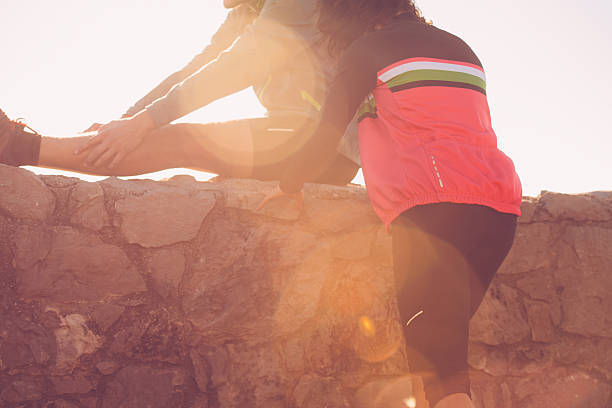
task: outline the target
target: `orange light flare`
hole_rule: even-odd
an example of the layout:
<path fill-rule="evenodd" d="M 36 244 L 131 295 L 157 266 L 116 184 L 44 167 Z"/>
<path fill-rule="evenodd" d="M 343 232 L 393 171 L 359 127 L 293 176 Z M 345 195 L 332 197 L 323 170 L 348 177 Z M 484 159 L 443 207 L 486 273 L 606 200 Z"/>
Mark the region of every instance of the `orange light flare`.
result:
<path fill-rule="evenodd" d="M 372 337 L 376 334 L 376 330 L 375 326 L 373 322 L 370 318 L 366 316 L 362 316 L 359 320 L 359 327 L 362 334 L 367 337 Z"/>
<path fill-rule="evenodd" d="M 392 356 L 400 347 L 402 343 L 401 330 L 397 321 L 391 317 L 375 318 L 364 315 L 358 318 L 357 324 L 358 328 L 355 333 L 353 341 L 354 350 L 361 360 L 372 362 L 381 362 L 386 360 Z"/>
<path fill-rule="evenodd" d="M 416 400 L 415 398 L 411 396 L 411 397 L 403 399 L 403 401 L 404 405 L 408 408 L 416 408 Z"/>

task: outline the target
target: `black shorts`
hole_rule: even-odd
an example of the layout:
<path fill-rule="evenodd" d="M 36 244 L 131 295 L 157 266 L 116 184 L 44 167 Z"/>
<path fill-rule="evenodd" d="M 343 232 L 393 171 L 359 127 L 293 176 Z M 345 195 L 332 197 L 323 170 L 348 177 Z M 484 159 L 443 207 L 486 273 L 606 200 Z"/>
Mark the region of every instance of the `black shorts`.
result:
<path fill-rule="evenodd" d="M 517 223 L 517 216 L 498 212 L 488 207 L 478 205 L 447 203 L 438 203 L 415 207 L 401 214 L 392 224 L 393 258 L 398 304 L 411 369 L 424 375 L 426 393 L 432 406 L 443 396 L 453 393 L 470 393 L 467 358 L 468 354 L 469 321 L 478 308 L 494 276 L 513 244 Z"/>

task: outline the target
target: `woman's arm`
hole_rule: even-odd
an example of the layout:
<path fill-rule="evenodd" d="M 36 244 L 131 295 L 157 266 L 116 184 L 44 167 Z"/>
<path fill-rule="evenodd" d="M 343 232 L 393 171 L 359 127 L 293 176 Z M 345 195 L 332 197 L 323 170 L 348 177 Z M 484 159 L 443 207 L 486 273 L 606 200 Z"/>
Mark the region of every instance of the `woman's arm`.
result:
<path fill-rule="evenodd" d="M 339 63 L 338 71 L 330 87 L 328 95 L 323 106 L 320 124 L 310 140 L 304 146 L 294 164 L 283 176 L 280 182 L 280 189 L 286 193 L 294 193 L 301 190 L 305 180 L 313 180 L 332 161 L 337 153 L 337 145 L 358 108 L 377 84 L 376 72 L 368 61 L 362 57 L 360 43 L 356 42 L 345 54 Z"/>
<path fill-rule="evenodd" d="M 226 19 L 213 36 L 209 45 L 200 53 L 195 56 L 185 67 L 169 76 L 127 110 L 123 117 L 129 117 L 133 116 L 157 99 L 162 97 L 168 93 L 172 87 L 181 82 L 217 57 L 224 50 L 231 46 L 238 37 L 243 33 L 245 29 L 257 16 L 256 12 L 248 4 L 244 4 L 233 9 L 229 12 Z"/>
<path fill-rule="evenodd" d="M 298 30 L 304 25 L 302 12 L 294 7 L 295 0 L 279 0 L 275 1 L 267 1 L 256 19 L 232 45 L 214 60 L 173 88 L 163 97 L 150 104 L 146 109 L 158 126 L 163 126 L 216 100 L 246 88 L 263 79 L 272 71 L 282 70 L 292 58 L 307 51 L 308 44 Z"/>

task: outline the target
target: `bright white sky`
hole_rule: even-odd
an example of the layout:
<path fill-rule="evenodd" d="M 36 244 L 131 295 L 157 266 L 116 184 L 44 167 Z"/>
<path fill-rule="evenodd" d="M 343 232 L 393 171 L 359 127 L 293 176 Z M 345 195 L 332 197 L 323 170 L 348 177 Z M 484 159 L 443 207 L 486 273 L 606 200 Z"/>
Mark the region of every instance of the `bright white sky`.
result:
<path fill-rule="evenodd" d="M 572 193 L 599 190 L 612 190 L 612 132 L 609 118 L 612 114 L 612 84 L 610 70 L 612 63 L 612 3 L 608 0 L 509 0 L 417 0 L 417 6 L 438 26 L 460 36 L 470 44 L 483 62 L 487 73 L 489 102 L 500 146 L 514 161 L 523 182 L 524 194 L 534 196 L 542 190 Z M 204 47 L 226 14 L 221 0 L 0 0 L 0 49 L 3 53 L 0 68 L 0 106 L 11 118 L 24 117 L 33 128 L 46 135 L 71 136 L 96 121 L 103 122 L 116 118 L 167 75 L 181 67 Z M 183 120 L 207 122 L 259 116 L 264 112 L 249 89 L 197 111 Z M 167 178 L 168 172 L 148 177 Z M 209 175 L 193 173 L 202 180 Z"/>

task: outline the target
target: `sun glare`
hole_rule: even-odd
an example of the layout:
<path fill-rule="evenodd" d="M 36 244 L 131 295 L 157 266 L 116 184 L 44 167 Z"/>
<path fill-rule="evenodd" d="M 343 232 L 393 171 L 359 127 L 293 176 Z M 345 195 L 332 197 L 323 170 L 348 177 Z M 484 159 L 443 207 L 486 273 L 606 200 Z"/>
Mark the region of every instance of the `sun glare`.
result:
<path fill-rule="evenodd" d="M 537 2 L 494 2 L 479 0 L 467 12 L 461 3 L 420 0 L 416 3 L 436 25 L 465 39 L 483 60 L 490 80 L 489 104 L 500 146 L 514 162 L 521 177 L 524 195 L 537 195 L 542 189 L 572 193 L 610 189 L 609 130 L 606 120 L 609 107 L 610 81 L 604 81 L 612 54 L 606 41 L 610 36 L 610 28 L 604 17 L 610 14 L 610 2 L 600 2 L 589 8 L 572 7 L 560 8 L 554 19 L 550 19 L 550 8 Z M 0 29 L 0 45 L 5 55 L 10 56 L 0 68 L 1 108 L 12 118 L 24 117 L 31 127 L 44 134 L 67 137 L 85 129 L 93 123 L 113 120 L 168 75 L 179 69 L 204 48 L 226 16 L 221 0 L 186 0 L 166 1 L 132 0 L 54 1 L 29 0 L 3 2 Z M 259 115 L 263 112 L 252 91 L 248 90 L 194 112 L 185 121 L 214 122 Z M 508 54 L 520 54 L 533 63 L 518 67 L 508 62 Z M 576 72 L 586 72 L 581 81 L 559 86 Z M 566 59 L 566 55 L 582 55 L 596 55 L 596 64 L 585 58 Z M 518 32 L 513 24 L 518 19 L 525 23 Z M 533 78 L 543 78 L 536 89 L 531 86 Z M 566 61 L 550 70 L 551 61 Z M 532 18 L 523 20 L 526 5 Z M 37 172 L 59 173 L 55 170 L 32 169 Z M 145 177 L 164 178 L 166 172 Z M 195 176 L 202 179 L 210 176 L 195 172 Z M 576 30 L 564 30 L 570 24 Z"/>
<path fill-rule="evenodd" d="M 405 398 L 403 401 L 404 405 L 408 408 L 416 408 L 416 399 L 413 397 L 409 397 L 411 398 Z"/>
<path fill-rule="evenodd" d="M 375 328 L 374 324 L 371 319 L 366 316 L 362 316 L 359 320 L 359 327 L 364 336 L 369 337 L 373 337 L 375 334 Z"/>
<path fill-rule="evenodd" d="M 209 43 L 212 36 L 225 19 L 227 11 L 222 7 L 222 1 L 180 0 L 172 3 L 137 0 L 126 3 L 118 0 L 110 0 L 103 2 L 70 3 L 70 7 L 40 2 L 34 10 L 28 2 L 12 5 L 11 13 L 28 16 L 32 38 L 22 38 L 22 48 L 15 50 L 15 72 L 6 72 L 14 81 L 16 89 L 2 94 L 10 94 L 11 103 L 7 112 L 12 116 L 24 116 L 34 129 L 45 135 L 65 137 L 75 136 L 95 122 L 104 123 L 118 118 L 135 102 L 151 90 L 166 77 L 184 66 Z M 207 123 L 262 116 L 264 110 L 251 90 L 247 89 L 211 104 L 182 118 L 180 122 Z M 210 178 L 212 174 L 178 168 L 137 177 L 159 179 L 187 173 L 202 181 Z M 42 174 L 64 174 L 94 181 L 103 178 L 55 170 L 30 167 L 32 171 Z M 16 26 L 14 32 L 24 32 Z"/>
<path fill-rule="evenodd" d="M 12 5 L 10 12 L 16 15 L 28 15 L 31 37 L 21 38 L 21 48 L 8 51 L 16 61 L 13 68 L 8 67 L 4 76 L 12 78 L 10 86 L 15 88 L 2 92 L 11 105 L 4 108 L 11 117 L 25 117 L 28 123 L 41 134 L 60 137 L 74 137 L 95 122 L 104 123 L 120 117 L 129 107 L 155 87 L 165 78 L 183 67 L 209 44 L 212 36 L 223 22 L 228 14 L 221 1 L 181 0 L 172 3 L 135 0 L 128 3 L 117 0 L 110 0 L 103 2 L 70 3 L 70 7 L 41 2 L 35 9 L 30 3 Z M 252 90 L 249 88 L 214 102 L 176 121 L 198 124 L 264 116 L 265 112 Z M 201 181 L 210 179 L 213 174 L 190 169 L 170 169 L 128 178 L 166 179 L 178 174 L 188 174 Z M 27 167 L 37 174 L 59 174 L 94 181 L 105 178 L 44 168 Z M 11 19 L 7 19 L 8 24 L 16 24 Z M 12 27 L 3 27 L 10 32 Z"/>

